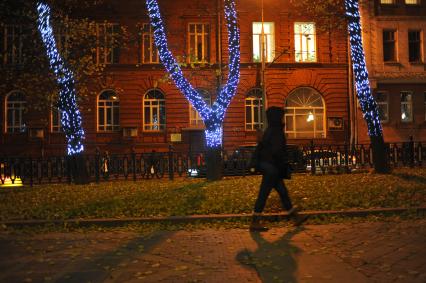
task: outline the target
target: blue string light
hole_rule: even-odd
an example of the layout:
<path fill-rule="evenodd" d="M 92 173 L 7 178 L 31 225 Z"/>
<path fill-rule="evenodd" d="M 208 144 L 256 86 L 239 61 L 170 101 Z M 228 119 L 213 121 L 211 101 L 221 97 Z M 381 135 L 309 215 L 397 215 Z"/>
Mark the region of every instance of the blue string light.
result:
<path fill-rule="evenodd" d="M 49 59 L 50 66 L 54 73 L 60 90 L 58 102 L 58 107 L 61 112 L 61 124 L 67 140 L 67 151 L 68 155 L 73 155 L 81 153 L 84 151 L 84 147 L 82 143 L 84 136 L 84 132 L 82 128 L 82 118 L 76 102 L 76 94 L 75 83 L 73 74 L 66 66 L 64 61 L 58 51 L 53 33 L 52 27 L 50 21 L 50 7 L 46 4 L 42 2 L 37 3 L 38 21 L 38 28 Z"/>
<path fill-rule="evenodd" d="M 161 61 L 177 87 L 197 111 L 200 115 L 206 127 L 205 131 L 207 147 L 212 148 L 218 148 L 222 146 L 222 141 L 223 131 L 222 126 L 226 111 L 232 99 L 235 95 L 239 81 L 240 73 L 240 36 L 237 21 L 237 16 L 235 4 L 235 0 L 224 0 L 225 4 L 225 18 L 227 23 L 228 35 L 229 63 L 229 70 L 227 83 L 221 87 L 220 93 L 211 108 L 205 102 L 201 94 L 197 92 L 184 76 L 182 70 L 170 51 L 168 45 L 163 23 L 160 12 L 159 6 L 157 0 L 146 0 L 146 4 L 150 21 L 154 31 L 154 40 L 158 50 Z"/>
<path fill-rule="evenodd" d="M 345 0 L 346 15 L 348 16 L 348 28 L 350 40 L 351 55 L 357 93 L 358 98 L 364 118 L 367 124 L 369 136 L 379 137 L 382 136 L 382 127 L 380 121 L 378 107 L 372 95 L 369 81 L 368 72 L 366 67 L 365 58 L 362 42 L 361 26 L 358 0 Z"/>

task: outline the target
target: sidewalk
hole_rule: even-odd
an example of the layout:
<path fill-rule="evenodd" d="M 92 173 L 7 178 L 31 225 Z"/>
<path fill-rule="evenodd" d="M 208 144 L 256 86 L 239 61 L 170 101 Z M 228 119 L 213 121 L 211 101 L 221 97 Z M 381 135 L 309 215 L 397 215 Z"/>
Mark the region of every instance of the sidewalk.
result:
<path fill-rule="evenodd" d="M 311 282 L 315 283 L 328 282 L 426 282 L 426 219 L 394 222 L 352 223 L 321 225 L 310 225 L 297 229 L 290 227 L 274 228 L 264 233 L 251 233 L 243 229 L 209 229 L 192 231 L 158 232 L 149 237 L 144 237 L 134 232 L 93 232 L 51 233 L 35 235 L 11 235 L 0 231 L 0 282 L 199 282 Z"/>

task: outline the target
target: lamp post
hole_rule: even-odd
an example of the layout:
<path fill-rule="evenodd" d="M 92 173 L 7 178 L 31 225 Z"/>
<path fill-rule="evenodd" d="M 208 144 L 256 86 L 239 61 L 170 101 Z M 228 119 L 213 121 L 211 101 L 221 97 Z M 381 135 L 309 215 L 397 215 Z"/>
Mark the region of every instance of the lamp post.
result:
<path fill-rule="evenodd" d="M 264 21 L 264 0 L 261 0 L 261 53 L 261 76 L 262 98 L 262 127 L 263 131 L 265 131 L 267 127 L 266 114 L 266 95 L 265 74 L 265 59 L 266 55 L 265 44 Z"/>

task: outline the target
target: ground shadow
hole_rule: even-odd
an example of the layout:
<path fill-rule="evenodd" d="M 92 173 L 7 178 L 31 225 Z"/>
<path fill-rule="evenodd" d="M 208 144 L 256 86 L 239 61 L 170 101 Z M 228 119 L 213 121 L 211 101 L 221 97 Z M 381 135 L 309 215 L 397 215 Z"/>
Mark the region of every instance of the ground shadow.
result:
<path fill-rule="evenodd" d="M 300 253 L 300 249 L 296 246 L 291 244 L 291 239 L 297 234 L 303 231 L 303 226 L 298 228 L 291 228 L 277 240 L 271 241 L 266 240 L 263 233 L 251 232 L 250 235 L 257 245 L 257 249 L 254 251 L 250 251 L 246 249 L 241 251 L 237 255 L 237 260 L 242 264 L 250 268 L 255 269 L 262 281 L 267 283 L 272 282 L 280 282 L 293 283 L 297 282 L 295 275 L 297 268 L 296 256 Z M 268 236 L 268 238 L 272 238 L 272 236 Z"/>
<path fill-rule="evenodd" d="M 415 175 L 404 173 L 395 173 L 391 174 L 393 175 L 404 180 L 417 182 L 418 183 L 422 184 L 426 184 L 426 177 Z"/>

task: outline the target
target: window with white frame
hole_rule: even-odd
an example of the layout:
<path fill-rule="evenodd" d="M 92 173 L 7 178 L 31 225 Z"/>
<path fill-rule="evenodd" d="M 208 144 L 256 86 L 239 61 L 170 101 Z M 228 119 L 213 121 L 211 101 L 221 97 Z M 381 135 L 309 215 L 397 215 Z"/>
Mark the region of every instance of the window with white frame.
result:
<path fill-rule="evenodd" d="M 65 25 L 58 25 L 58 27 L 55 33 L 56 37 L 56 45 L 61 55 L 65 58 L 68 56 L 69 52 L 70 39 L 70 35 L 68 30 Z"/>
<path fill-rule="evenodd" d="M 23 25 L 5 25 L 1 27 L 1 40 L 0 47 L 2 58 L 2 63 L 5 65 L 19 65 L 23 63 L 23 41 L 24 37 L 23 32 Z"/>
<path fill-rule="evenodd" d="M 376 100 L 378 108 L 379 114 L 379 119 L 383 122 L 388 122 L 389 120 L 389 96 L 387 92 L 378 91 L 376 94 Z"/>
<path fill-rule="evenodd" d="M 141 48 L 142 56 L 141 56 L 143 65 L 144 64 L 155 64 L 159 63 L 159 57 L 158 53 L 157 48 L 154 41 L 154 34 L 151 26 L 149 23 L 145 23 L 142 25 L 141 36 L 141 42 L 142 40 Z"/>
<path fill-rule="evenodd" d="M 285 115 L 285 132 L 287 137 L 292 138 L 326 138 L 325 125 L 326 118 L 325 113 L 325 108 L 322 96 L 314 89 L 307 87 L 300 87 L 290 93 L 286 100 L 285 107 L 286 112 Z"/>
<path fill-rule="evenodd" d="M 190 126 L 193 127 L 198 127 L 202 128 L 205 126 L 203 121 L 200 115 L 191 104 L 189 105 L 190 111 Z M 210 107 L 211 107 L 211 97 L 210 93 L 206 90 L 201 89 L 197 89 L 198 92 L 204 100 L 206 104 Z"/>
<path fill-rule="evenodd" d="M 275 53 L 274 55 L 275 49 L 275 39 L 274 22 L 263 22 L 263 32 L 264 36 L 262 41 L 262 22 L 253 22 L 252 28 L 253 30 L 253 62 L 261 62 L 263 57 L 262 50 L 262 44 L 263 42 L 263 50 L 265 57 L 265 62 L 272 62 L 274 59 Z"/>
<path fill-rule="evenodd" d="M 56 107 L 54 105 L 51 109 L 51 132 L 54 133 L 58 133 L 63 132 L 61 122 L 62 115 L 60 110 Z"/>
<path fill-rule="evenodd" d="M 386 4 L 384 5 L 389 4 L 395 4 L 395 0 L 380 0 L 380 4 Z"/>
<path fill-rule="evenodd" d="M 397 51 L 396 42 L 397 38 L 396 37 L 396 30 L 383 30 L 383 58 L 384 62 L 393 62 L 397 61 Z"/>
<path fill-rule="evenodd" d="M 263 110 L 262 89 L 258 88 L 254 88 L 249 90 L 246 96 L 245 101 L 245 125 L 246 130 L 253 130 L 262 129 L 263 125 Z"/>
<path fill-rule="evenodd" d="M 144 131 L 157 131 L 164 130 L 166 124 L 165 101 L 165 96 L 159 89 L 154 89 L 147 92 L 144 97 L 143 102 L 143 112 Z"/>
<path fill-rule="evenodd" d="M 188 47 L 189 61 L 194 62 L 201 63 L 210 61 L 210 25 L 206 23 L 188 23 Z"/>
<path fill-rule="evenodd" d="M 111 90 L 106 90 L 101 93 L 98 98 L 98 131 L 118 131 L 120 128 L 120 118 L 119 114 L 120 110 L 119 98 L 115 92 Z"/>
<path fill-rule="evenodd" d="M 413 106 L 412 99 L 413 93 L 410 91 L 401 91 L 400 95 L 401 99 L 400 98 L 401 104 L 401 121 L 404 122 L 412 122 L 413 120 Z"/>
<path fill-rule="evenodd" d="M 311 22 L 294 22 L 295 46 L 295 62 L 317 62 L 316 47 L 316 34 L 315 23 Z"/>
<path fill-rule="evenodd" d="M 10 94 L 6 96 L 6 133 L 21 133 L 26 131 L 26 125 L 25 121 L 24 116 L 26 109 L 26 102 L 25 97 L 23 93 L 18 91 L 15 91 L 10 93 Z"/>
<path fill-rule="evenodd" d="M 405 4 L 410 5 L 418 5 L 420 4 L 420 0 L 405 0 Z"/>
<path fill-rule="evenodd" d="M 422 54 L 421 50 L 422 46 L 421 39 L 421 31 L 419 30 L 409 30 L 408 32 L 409 56 L 409 62 L 421 62 L 422 60 Z"/>
<path fill-rule="evenodd" d="M 96 55 L 96 60 L 97 64 L 115 64 L 119 63 L 119 48 L 118 39 L 120 31 L 120 27 L 118 24 L 110 23 L 96 23 L 97 44 Z"/>

